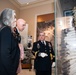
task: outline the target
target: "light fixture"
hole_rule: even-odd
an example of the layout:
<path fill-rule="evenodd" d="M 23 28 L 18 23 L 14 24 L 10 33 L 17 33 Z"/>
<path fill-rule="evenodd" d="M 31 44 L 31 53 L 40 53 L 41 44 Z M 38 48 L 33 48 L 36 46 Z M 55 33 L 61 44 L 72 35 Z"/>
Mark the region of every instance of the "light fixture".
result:
<path fill-rule="evenodd" d="M 32 2 L 33 2 L 38 0 L 16 0 L 21 4 L 28 4 Z"/>
<path fill-rule="evenodd" d="M 30 3 L 25 3 L 28 5 Z"/>

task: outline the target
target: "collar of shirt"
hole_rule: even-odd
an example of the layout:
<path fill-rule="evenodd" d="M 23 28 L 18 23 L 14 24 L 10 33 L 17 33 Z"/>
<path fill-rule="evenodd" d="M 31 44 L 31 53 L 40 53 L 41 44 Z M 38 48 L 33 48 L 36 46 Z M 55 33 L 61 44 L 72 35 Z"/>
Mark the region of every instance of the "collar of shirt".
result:
<path fill-rule="evenodd" d="M 46 45 L 46 41 L 45 40 L 40 42 L 42 42 L 42 43 Z"/>
<path fill-rule="evenodd" d="M 16 28 L 19 34 L 21 32 L 19 30 L 16 26 Z"/>

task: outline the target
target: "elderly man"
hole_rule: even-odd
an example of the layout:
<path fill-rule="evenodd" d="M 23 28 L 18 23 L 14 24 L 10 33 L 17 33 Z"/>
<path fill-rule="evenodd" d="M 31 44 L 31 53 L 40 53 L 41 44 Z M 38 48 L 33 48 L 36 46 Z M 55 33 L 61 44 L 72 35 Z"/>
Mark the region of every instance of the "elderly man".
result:
<path fill-rule="evenodd" d="M 18 38 L 17 38 L 19 43 L 18 43 L 20 50 L 20 56 L 19 65 L 17 71 L 17 73 L 20 73 L 21 69 L 21 60 L 25 59 L 24 58 L 24 49 L 22 44 L 21 43 L 21 37 L 19 33 L 20 32 L 24 30 L 26 25 L 26 22 L 22 19 L 18 19 L 16 25 L 16 27 L 14 29 L 15 34 L 17 34 Z"/>

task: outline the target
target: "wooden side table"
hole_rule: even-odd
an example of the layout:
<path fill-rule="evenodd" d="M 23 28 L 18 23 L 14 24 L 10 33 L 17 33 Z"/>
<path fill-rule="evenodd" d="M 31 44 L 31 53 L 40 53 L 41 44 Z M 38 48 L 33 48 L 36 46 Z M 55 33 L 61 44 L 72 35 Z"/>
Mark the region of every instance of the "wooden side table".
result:
<path fill-rule="evenodd" d="M 31 60 L 32 54 L 30 49 L 28 49 L 24 51 L 25 55 L 24 59 L 21 64 L 22 65 L 22 69 L 27 69 L 31 70 L 32 69 L 32 65 Z"/>

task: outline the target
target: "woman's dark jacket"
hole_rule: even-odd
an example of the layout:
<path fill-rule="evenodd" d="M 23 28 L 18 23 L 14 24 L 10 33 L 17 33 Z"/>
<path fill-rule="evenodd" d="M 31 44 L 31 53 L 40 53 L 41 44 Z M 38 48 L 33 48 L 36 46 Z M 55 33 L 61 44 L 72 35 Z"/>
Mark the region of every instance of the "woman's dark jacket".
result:
<path fill-rule="evenodd" d="M 16 72 L 18 67 L 20 55 L 20 52 L 18 44 L 18 40 L 14 37 L 12 31 L 11 33 L 11 28 L 7 26 L 5 26 L 0 32 L 0 75 L 16 75 Z"/>

